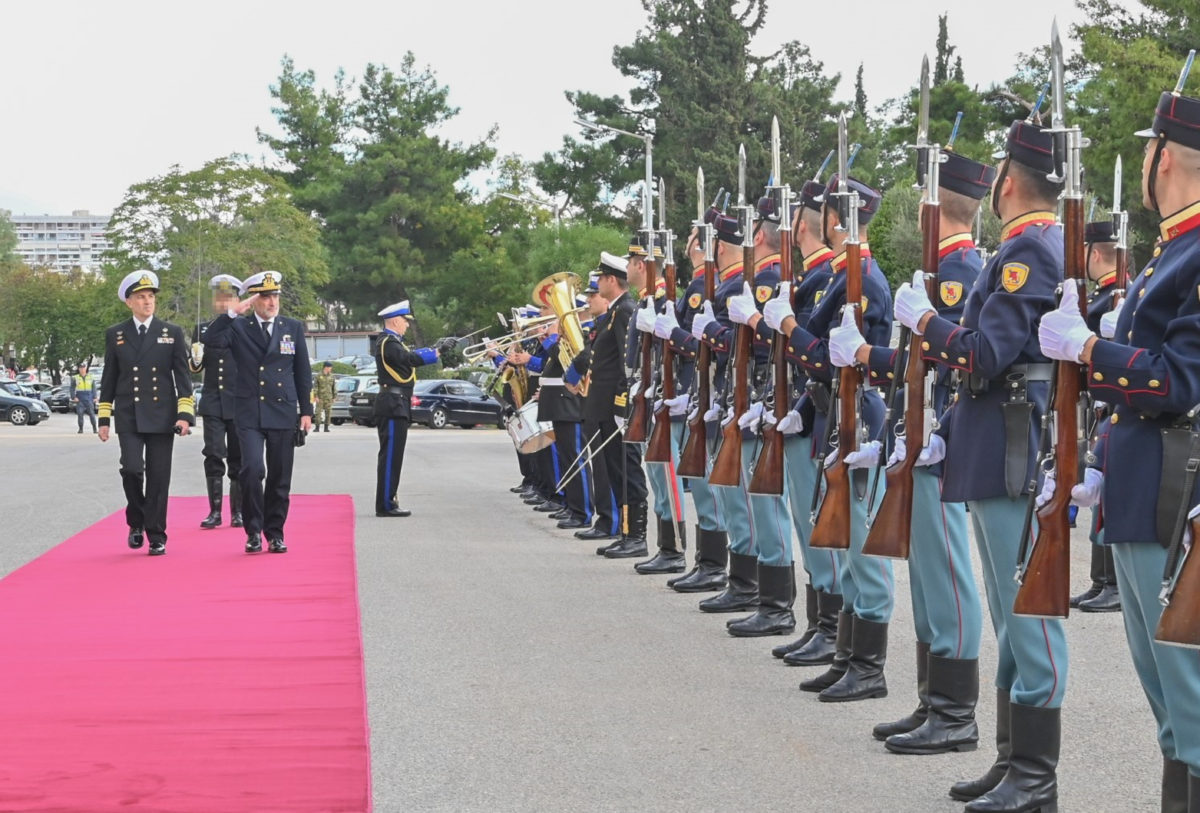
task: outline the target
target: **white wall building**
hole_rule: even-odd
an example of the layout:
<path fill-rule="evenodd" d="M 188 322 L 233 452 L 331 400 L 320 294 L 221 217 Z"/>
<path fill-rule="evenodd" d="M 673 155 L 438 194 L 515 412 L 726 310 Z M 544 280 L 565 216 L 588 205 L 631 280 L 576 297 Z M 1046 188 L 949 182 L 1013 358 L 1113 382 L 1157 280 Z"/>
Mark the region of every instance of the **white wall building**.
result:
<path fill-rule="evenodd" d="M 49 267 L 64 272 L 77 268 L 92 272 L 99 270 L 111 246 L 106 236 L 109 215 L 92 215 L 86 210 L 77 210 L 68 215 L 10 215 L 18 240 L 16 252 L 19 259 L 32 267 Z"/>

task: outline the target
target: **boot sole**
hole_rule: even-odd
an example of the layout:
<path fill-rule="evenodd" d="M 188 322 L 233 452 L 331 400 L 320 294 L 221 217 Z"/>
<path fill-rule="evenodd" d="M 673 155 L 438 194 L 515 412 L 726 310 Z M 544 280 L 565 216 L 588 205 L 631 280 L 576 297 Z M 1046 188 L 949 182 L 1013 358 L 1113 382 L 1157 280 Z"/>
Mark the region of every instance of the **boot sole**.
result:
<path fill-rule="evenodd" d="M 861 700 L 883 698 L 887 697 L 888 693 L 887 687 L 873 691 L 859 694 L 842 696 L 827 696 L 823 693 L 817 698 L 822 702 L 832 703 L 853 702 Z"/>
<path fill-rule="evenodd" d="M 674 573 L 680 573 L 685 569 L 681 567 L 677 568 L 649 569 L 640 569 L 635 566 L 635 572 L 641 575 L 660 575 Z"/>
<path fill-rule="evenodd" d="M 725 614 L 730 613 L 752 611 L 756 609 L 758 605 L 757 601 L 750 603 L 717 607 L 700 607 L 699 609 L 703 612 L 714 614 Z"/>
<path fill-rule="evenodd" d="M 794 633 L 795 627 L 749 631 L 741 631 L 730 628 L 727 628 L 727 632 L 732 636 L 741 638 L 760 637 L 766 637 L 778 635 L 789 635 Z"/>
<path fill-rule="evenodd" d="M 832 664 L 835 656 L 831 655 L 827 658 L 799 660 L 795 659 L 789 659 L 784 655 L 783 660 L 784 664 L 788 666 L 796 666 L 807 667 Z"/>
<path fill-rule="evenodd" d="M 728 582 L 722 581 L 721 582 L 705 583 L 683 583 L 669 586 L 678 593 L 692 593 L 721 591 L 725 590 Z"/>
<path fill-rule="evenodd" d="M 894 746 L 885 741 L 885 748 L 890 752 L 903 755 L 933 755 L 954 752 L 972 752 L 978 749 L 978 742 L 966 742 L 953 745 L 948 745 L 935 748 L 916 748 L 910 747 Z"/>

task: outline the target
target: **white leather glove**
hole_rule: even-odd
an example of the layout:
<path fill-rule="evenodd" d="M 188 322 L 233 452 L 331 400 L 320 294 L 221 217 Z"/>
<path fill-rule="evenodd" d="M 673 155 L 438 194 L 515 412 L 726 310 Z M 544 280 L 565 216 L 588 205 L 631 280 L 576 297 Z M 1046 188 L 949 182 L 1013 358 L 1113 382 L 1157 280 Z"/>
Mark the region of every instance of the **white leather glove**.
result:
<path fill-rule="evenodd" d="M 870 468 L 878 464 L 882 446 L 879 441 L 870 441 L 860 446 L 857 450 L 847 454 L 845 460 L 846 464 L 852 469 L 863 468 Z"/>
<path fill-rule="evenodd" d="M 795 410 L 790 410 L 778 424 L 777 428 L 779 432 L 785 435 L 795 435 L 801 433 L 804 428 L 804 423 L 801 414 Z"/>
<path fill-rule="evenodd" d="M 655 312 L 652 299 L 648 297 L 645 305 L 638 309 L 635 322 L 636 329 L 645 333 L 653 333 L 654 331 L 657 314 Z"/>
<path fill-rule="evenodd" d="M 721 417 L 721 409 L 718 403 L 713 403 L 704 414 L 704 421 L 708 423 L 716 421 Z"/>
<path fill-rule="evenodd" d="M 1077 285 L 1067 280 L 1058 308 L 1043 315 L 1038 330 L 1039 341 L 1043 354 L 1052 359 L 1079 363 L 1079 355 L 1088 339 L 1094 335 L 1089 328 L 1079 309 Z"/>
<path fill-rule="evenodd" d="M 752 316 L 758 312 L 750 285 L 743 282 L 743 290 L 741 294 L 730 298 L 727 303 L 728 310 L 731 321 L 740 324 L 746 325 Z"/>
<path fill-rule="evenodd" d="M 929 444 L 921 450 L 916 461 L 915 466 L 931 466 L 943 460 L 946 452 L 945 442 L 940 435 L 931 435 Z M 905 438 L 901 437 L 895 439 L 893 451 L 886 464 L 890 466 L 902 460 L 906 455 L 907 451 Z"/>
<path fill-rule="evenodd" d="M 1097 469 L 1089 467 L 1085 469 L 1083 482 L 1075 485 L 1072 489 L 1072 503 L 1082 508 L 1091 508 L 1100 503 L 1103 480 L 1103 473 Z"/>
<path fill-rule="evenodd" d="M 768 410 L 764 409 L 762 419 L 765 425 L 771 427 L 775 427 L 777 423 L 773 410 Z"/>
<path fill-rule="evenodd" d="M 735 411 L 731 408 L 722 420 L 720 424 L 722 428 L 726 427 L 737 417 Z"/>
<path fill-rule="evenodd" d="M 715 321 L 713 307 L 711 301 L 705 301 L 701 311 L 694 316 L 691 331 L 694 338 L 701 339 L 707 325 Z"/>
<path fill-rule="evenodd" d="M 679 416 L 687 414 L 689 396 L 686 394 L 669 399 L 656 401 L 655 408 L 657 412 L 664 404 L 668 407 L 670 416 Z"/>
<path fill-rule="evenodd" d="M 748 410 L 738 419 L 738 425 L 741 429 L 753 431 L 757 431 L 763 415 L 763 405 L 760 401 L 752 404 Z"/>
<path fill-rule="evenodd" d="M 828 346 L 831 364 L 838 367 L 850 367 L 856 364 L 855 354 L 859 348 L 867 343 L 858 328 L 855 319 L 855 309 L 849 306 L 844 308 L 841 324 L 830 331 Z"/>
<path fill-rule="evenodd" d="M 654 321 L 653 328 L 654 335 L 659 338 L 669 340 L 674 329 L 680 327 L 674 309 L 669 304 L 664 313 L 658 315 Z"/>
<path fill-rule="evenodd" d="M 919 270 L 914 275 L 911 283 L 904 283 L 898 288 L 894 300 L 894 314 L 897 321 L 919 334 L 917 327 L 921 319 L 927 313 L 936 311 L 925 290 L 924 277 L 924 272 Z"/>
<path fill-rule="evenodd" d="M 831 467 L 840 461 L 840 451 L 835 448 L 828 453 L 824 459 L 823 464 L 824 468 L 829 468 Z"/>
<path fill-rule="evenodd" d="M 1117 321 L 1122 309 L 1125 299 L 1121 299 L 1112 310 L 1102 315 L 1099 325 L 1099 333 L 1102 339 L 1113 339 L 1115 335 Z"/>
<path fill-rule="evenodd" d="M 622 430 L 626 424 L 626 417 L 622 415 L 618 415 L 614 417 L 614 421 L 618 429 Z"/>
<path fill-rule="evenodd" d="M 763 312 L 763 318 L 772 329 L 780 332 L 782 323 L 789 317 L 794 317 L 794 312 L 790 303 L 786 298 L 776 297 L 766 303 Z"/>
<path fill-rule="evenodd" d="M 198 366 L 203 362 L 204 346 L 201 342 L 194 342 L 191 346 L 191 352 L 194 364 L 194 365 Z"/>

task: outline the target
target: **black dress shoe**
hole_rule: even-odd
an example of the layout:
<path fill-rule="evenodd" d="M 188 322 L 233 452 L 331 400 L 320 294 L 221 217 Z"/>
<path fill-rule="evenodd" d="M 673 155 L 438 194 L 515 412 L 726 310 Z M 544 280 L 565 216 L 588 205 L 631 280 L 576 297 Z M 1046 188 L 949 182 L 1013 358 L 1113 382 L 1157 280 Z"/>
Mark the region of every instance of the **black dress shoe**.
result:
<path fill-rule="evenodd" d="M 546 501 L 533 507 L 534 512 L 547 513 L 553 513 L 559 511 L 564 507 L 562 504 L 550 501 Z"/>
<path fill-rule="evenodd" d="M 617 545 L 612 547 L 603 554 L 606 558 L 615 559 L 640 557 L 647 555 L 647 546 L 645 538 L 629 537 L 623 537 Z"/>
<path fill-rule="evenodd" d="M 669 573 L 682 573 L 686 567 L 686 557 L 682 552 L 674 551 L 665 551 L 660 549 L 652 559 L 634 565 L 635 571 L 640 574 L 647 575 Z"/>
<path fill-rule="evenodd" d="M 578 531 L 574 534 L 577 538 L 585 540 L 604 540 L 617 538 L 616 534 L 609 533 L 598 526 L 593 526 L 584 530 Z"/>
<path fill-rule="evenodd" d="M 624 537 L 617 537 L 612 542 L 607 545 L 602 545 L 595 550 L 597 556 L 606 556 L 609 551 L 617 549 L 624 543 Z"/>
<path fill-rule="evenodd" d="M 1083 612 L 1096 613 L 1117 612 L 1121 611 L 1121 600 L 1117 585 L 1104 584 L 1098 594 L 1092 598 L 1080 601 L 1077 608 Z"/>
<path fill-rule="evenodd" d="M 549 514 L 548 518 L 555 520 L 563 520 L 569 518 L 572 514 L 571 509 L 564 507 Z"/>
<path fill-rule="evenodd" d="M 521 493 L 527 489 L 527 486 L 523 485 L 518 485 L 518 486 L 510 488 L 510 492 L 515 493 Z"/>
<path fill-rule="evenodd" d="M 232 514 L 230 526 L 234 528 L 240 528 L 244 526 L 242 512 L 238 511 Z"/>
<path fill-rule="evenodd" d="M 561 529 L 573 529 L 589 527 L 587 522 L 583 519 L 577 516 L 571 516 L 569 515 L 557 523 L 557 527 Z"/>
<path fill-rule="evenodd" d="M 248 536 L 245 546 L 245 553 L 257 553 L 262 551 L 262 542 L 260 534 L 255 533 Z"/>
<path fill-rule="evenodd" d="M 271 553 L 286 553 L 288 549 L 282 538 L 269 539 L 268 551 Z"/>
<path fill-rule="evenodd" d="M 530 494 L 522 498 L 527 505 L 537 505 L 545 502 L 545 499 L 535 492 L 531 492 Z"/>
<path fill-rule="evenodd" d="M 149 545 L 148 555 L 153 556 L 165 555 L 165 542 L 163 541 L 152 540 Z"/>
<path fill-rule="evenodd" d="M 128 546 L 133 549 L 137 549 L 143 546 L 144 540 L 144 533 L 142 529 L 136 529 L 130 528 L 127 540 Z"/>
<path fill-rule="evenodd" d="M 383 511 L 376 511 L 376 517 L 406 517 L 411 516 L 411 511 L 403 509 L 397 507 Z"/>

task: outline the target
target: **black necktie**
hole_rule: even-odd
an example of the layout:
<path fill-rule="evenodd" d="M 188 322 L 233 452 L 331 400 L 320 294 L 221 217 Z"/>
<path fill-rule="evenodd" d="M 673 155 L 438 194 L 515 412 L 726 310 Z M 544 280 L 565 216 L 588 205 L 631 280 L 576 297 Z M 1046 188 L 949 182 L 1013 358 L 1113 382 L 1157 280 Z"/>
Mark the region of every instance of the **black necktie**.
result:
<path fill-rule="evenodd" d="M 261 324 L 262 328 L 265 338 L 269 341 L 271 334 L 270 329 L 271 321 L 262 321 Z"/>
<path fill-rule="evenodd" d="M 138 328 L 139 338 L 144 337 L 147 331 L 147 326 L 144 324 L 139 324 Z"/>

